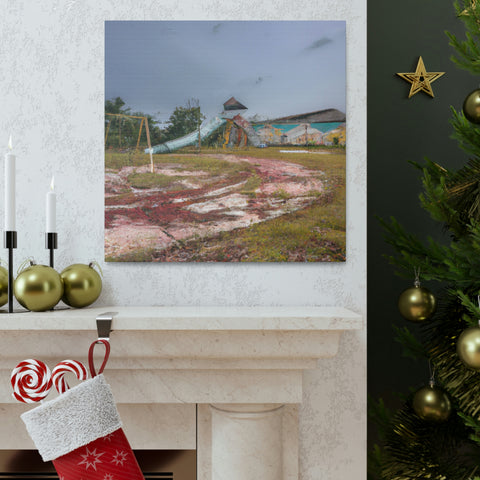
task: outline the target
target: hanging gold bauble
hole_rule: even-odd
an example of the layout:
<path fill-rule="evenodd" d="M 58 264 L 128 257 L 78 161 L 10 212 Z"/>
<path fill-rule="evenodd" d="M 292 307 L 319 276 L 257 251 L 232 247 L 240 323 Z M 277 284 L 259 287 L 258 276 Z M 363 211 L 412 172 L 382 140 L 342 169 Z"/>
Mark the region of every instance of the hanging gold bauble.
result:
<path fill-rule="evenodd" d="M 466 98 L 463 104 L 463 111 L 466 118 L 471 122 L 476 124 L 480 124 L 480 89 L 476 89 L 469 94 Z"/>
<path fill-rule="evenodd" d="M 93 264 L 88 265 L 82 264 L 74 264 L 62 270 L 61 275 L 64 285 L 64 292 L 62 300 L 66 304 L 75 308 L 81 308 L 92 304 L 100 295 L 102 288 L 102 281 L 100 276 L 93 267 Z"/>
<path fill-rule="evenodd" d="M 398 307 L 401 315 L 408 320 L 416 322 L 421 322 L 426 320 L 432 316 L 435 311 L 436 305 L 436 300 L 433 294 L 426 288 L 418 286 L 414 286 L 405 290 L 400 294 L 398 302 Z"/>
<path fill-rule="evenodd" d="M 413 408 L 415 412 L 421 419 L 432 422 L 442 422 L 448 419 L 452 410 L 450 399 L 444 390 L 434 385 L 430 384 L 429 386 L 422 387 L 414 394 L 413 401 Z"/>
<path fill-rule="evenodd" d="M 59 274 L 53 268 L 43 265 L 33 264 L 22 271 L 17 277 L 14 283 L 14 294 L 19 303 L 25 308 L 32 311 L 46 311 L 52 309 L 59 301 L 63 293 L 63 284 Z"/>
<path fill-rule="evenodd" d="M 5 305 L 8 301 L 8 272 L 5 268 L 0 266 L 0 306 L 1 306 Z"/>
<path fill-rule="evenodd" d="M 471 327 L 462 332 L 457 341 L 457 354 L 464 364 L 471 368 L 478 370 L 480 369 L 480 327 Z"/>

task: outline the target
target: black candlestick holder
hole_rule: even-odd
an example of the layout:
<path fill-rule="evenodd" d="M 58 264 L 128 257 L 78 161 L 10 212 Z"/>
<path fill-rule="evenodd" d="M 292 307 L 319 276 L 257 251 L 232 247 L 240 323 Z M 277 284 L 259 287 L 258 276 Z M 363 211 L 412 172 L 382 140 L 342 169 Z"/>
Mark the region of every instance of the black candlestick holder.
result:
<path fill-rule="evenodd" d="M 49 260 L 49 264 L 51 268 L 54 268 L 54 250 L 58 248 L 58 237 L 57 233 L 53 232 L 49 232 L 45 234 L 45 245 L 46 249 L 48 249 L 50 253 Z"/>
<path fill-rule="evenodd" d="M 14 287 L 13 268 L 13 249 L 17 248 L 17 231 L 4 231 L 4 247 L 8 249 L 8 313 L 13 313 L 13 291 Z"/>

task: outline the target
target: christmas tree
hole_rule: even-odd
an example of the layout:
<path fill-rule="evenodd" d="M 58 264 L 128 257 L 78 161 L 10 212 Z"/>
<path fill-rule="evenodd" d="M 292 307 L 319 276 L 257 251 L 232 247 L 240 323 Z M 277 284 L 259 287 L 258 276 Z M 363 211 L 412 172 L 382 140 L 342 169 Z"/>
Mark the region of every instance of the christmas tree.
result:
<path fill-rule="evenodd" d="M 414 285 L 401 294 L 398 307 L 404 317 L 421 325 L 419 339 L 406 327 L 396 329 L 397 339 L 401 342 L 406 353 L 420 362 L 430 362 L 431 378 L 423 388 L 406 395 L 403 407 L 395 413 L 390 412 L 381 401 L 369 401 L 369 413 L 378 423 L 382 443 L 369 455 L 369 478 L 391 480 L 427 479 L 434 480 L 480 480 L 480 190 L 480 89 L 468 94 L 461 113 L 452 109 L 454 136 L 471 160 L 456 172 L 427 159 L 424 165 L 414 164 L 421 170 L 424 190 L 420 197 L 422 207 L 445 228 L 445 242 L 440 243 L 432 239 L 425 241 L 408 232 L 394 219 L 383 222 L 386 240 L 397 253 L 390 259 L 400 273 L 411 275 L 415 271 L 417 277 Z M 465 23 L 466 37 L 461 40 L 449 33 L 450 43 L 456 53 L 453 59 L 457 66 L 476 75 L 480 74 L 480 0 L 466 0 L 454 3 L 458 16 Z M 437 282 L 436 296 L 419 284 L 420 281 Z"/>

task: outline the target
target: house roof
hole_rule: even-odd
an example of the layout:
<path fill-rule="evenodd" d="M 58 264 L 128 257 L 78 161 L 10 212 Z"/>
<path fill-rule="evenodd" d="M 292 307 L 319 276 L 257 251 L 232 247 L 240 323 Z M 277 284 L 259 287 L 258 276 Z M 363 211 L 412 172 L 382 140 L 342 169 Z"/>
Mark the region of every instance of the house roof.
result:
<path fill-rule="evenodd" d="M 325 122 L 345 122 L 346 118 L 345 114 L 336 109 L 325 109 L 311 112 L 288 116 L 274 119 L 275 120 L 269 120 L 269 123 L 297 123 L 301 122 L 314 123 L 316 122 L 320 123 Z"/>
<path fill-rule="evenodd" d="M 246 107 L 233 97 L 230 98 L 230 99 L 226 101 L 223 105 L 224 106 L 224 110 L 236 110 L 247 109 L 247 107 Z"/>

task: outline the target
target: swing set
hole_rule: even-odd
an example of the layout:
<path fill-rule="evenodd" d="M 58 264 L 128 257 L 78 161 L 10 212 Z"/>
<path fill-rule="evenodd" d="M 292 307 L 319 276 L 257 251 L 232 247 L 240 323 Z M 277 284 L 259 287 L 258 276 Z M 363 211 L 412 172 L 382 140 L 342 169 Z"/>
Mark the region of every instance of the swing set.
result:
<path fill-rule="evenodd" d="M 104 144 L 106 148 L 106 146 L 111 125 L 114 123 L 114 119 L 117 118 L 118 119 L 119 141 L 119 146 L 121 149 L 121 133 L 122 123 L 124 118 L 131 118 L 141 120 L 138 135 L 135 153 L 139 150 L 141 136 L 143 127 L 145 127 L 147 142 L 150 155 L 151 173 L 154 173 L 154 168 L 149 128 L 148 123 L 148 118 L 145 116 L 136 116 L 123 114 L 105 113 L 105 115 L 110 116 L 114 118 L 108 122 L 105 134 L 105 139 Z"/>

